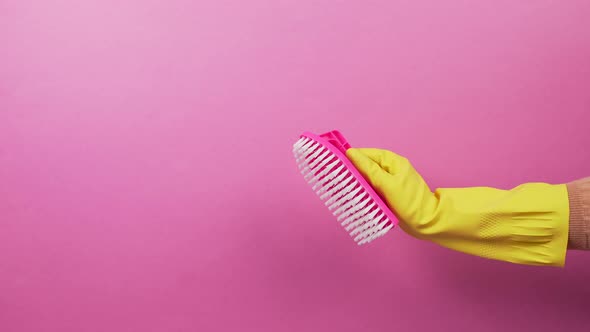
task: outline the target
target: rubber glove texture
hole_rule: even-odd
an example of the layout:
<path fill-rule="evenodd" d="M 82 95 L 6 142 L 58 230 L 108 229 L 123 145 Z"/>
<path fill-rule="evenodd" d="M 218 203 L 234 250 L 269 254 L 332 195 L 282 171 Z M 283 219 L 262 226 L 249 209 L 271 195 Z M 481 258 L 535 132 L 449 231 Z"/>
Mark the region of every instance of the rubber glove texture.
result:
<path fill-rule="evenodd" d="M 409 234 L 417 238 L 430 241 L 454 250 L 486 258 L 522 264 L 537 265 L 564 266 L 567 249 L 569 208 L 567 187 L 563 184 L 526 183 L 509 190 L 505 190 L 488 187 L 442 188 L 432 191 L 420 175 L 406 158 L 386 150 L 367 148 L 360 149 L 352 148 L 347 151 L 347 156 L 385 201 L 400 220 L 400 227 Z"/>

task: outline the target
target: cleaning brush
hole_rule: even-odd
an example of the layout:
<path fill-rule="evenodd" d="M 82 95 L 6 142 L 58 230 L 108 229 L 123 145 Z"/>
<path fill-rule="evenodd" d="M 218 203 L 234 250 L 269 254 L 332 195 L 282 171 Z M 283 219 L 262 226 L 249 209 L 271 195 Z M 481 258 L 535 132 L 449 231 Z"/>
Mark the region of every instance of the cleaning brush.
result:
<path fill-rule="evenodd" d="M 398 220 L 392 212 L 346 156 L 346 152 L 351 146 L 340 132 L 335 130 L 321 135 L 305 132 L 300 137 L 293 147 L 293 152 L 299 169 L 304 178 L 344 228 L 359 245 L 366 244 L 383 235 L 398 224 Z"/>

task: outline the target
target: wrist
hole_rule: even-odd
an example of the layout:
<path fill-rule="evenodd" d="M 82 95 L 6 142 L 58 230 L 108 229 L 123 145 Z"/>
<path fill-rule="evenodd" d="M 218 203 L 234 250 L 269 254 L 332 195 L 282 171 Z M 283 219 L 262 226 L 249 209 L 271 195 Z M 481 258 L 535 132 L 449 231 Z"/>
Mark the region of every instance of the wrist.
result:
<path fill-rule="evenodd" d="M 590 249 L 589 233 L 590 213 L 590 177 L 568 183 L 567 186 L 568 191 L 569 207 L 570 212 L 569 217 L 568 249 L 575 249 L 586 250 Z"/>

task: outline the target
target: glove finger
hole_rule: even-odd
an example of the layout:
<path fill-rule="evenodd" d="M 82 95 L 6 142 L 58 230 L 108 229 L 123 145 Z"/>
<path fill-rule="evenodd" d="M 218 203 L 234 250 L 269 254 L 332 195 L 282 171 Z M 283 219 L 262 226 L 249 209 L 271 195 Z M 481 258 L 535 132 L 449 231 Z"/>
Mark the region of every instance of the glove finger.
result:
<path fill-rule="evenodd" d="M 388 193 L 388 184 L 391 179 L 391 174 L 384 170 L 380 165 L 356 148 L 351 148 L 346 151 L 347 156 L 352 162 L 357 169 L 375 190 L 383 197 L 387 197 Z"/>
<path fill-rule="evenodd" d="M 359 148 L 357 150 L 369 158 L 380 166 L 384 170 L 390 174 L 395 175 L 401 172 L 406 171 L 411 167 L 410 162 L 406 158 L 391 151 L 387 150 L 372 148 Z"/>
<path fill-rule="evenodd" d="M 347 150 L 347 155 L 360 172 L 387 203 L 401 221 L 412 224 L 420 222 L 436 210 L 436 198 L 420 175 L 415 170 L 407 159 L 389 151 L 369 148 L 356 148 Z"/>

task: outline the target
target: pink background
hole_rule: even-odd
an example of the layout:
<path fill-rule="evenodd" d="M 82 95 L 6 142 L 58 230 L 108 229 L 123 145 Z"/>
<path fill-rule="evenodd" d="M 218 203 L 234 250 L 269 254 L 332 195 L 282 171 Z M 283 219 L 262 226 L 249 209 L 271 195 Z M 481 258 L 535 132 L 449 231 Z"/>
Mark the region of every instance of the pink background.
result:
<path fill-rule="evenodd" d="M 462 1 L 208 0 L 44 1 L 0 0 L 0 330 L 4 332 L 43 331 L 457 331 L 590 330 L 590 253 L 568 253 L 566 269 L 525 267 L 471 257 L 413 239 L 398 230 L 366 247 L 357 248 L 297 174 L 289 148 L 301 131 L 342 130 L 354 145 L 388 148 L 408 157 L 433 187 L 483 185 L 508 188 L 527 181 L 563 182 L 590 175 L 590 136 L 590 1 Z"/>

